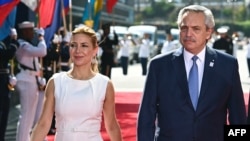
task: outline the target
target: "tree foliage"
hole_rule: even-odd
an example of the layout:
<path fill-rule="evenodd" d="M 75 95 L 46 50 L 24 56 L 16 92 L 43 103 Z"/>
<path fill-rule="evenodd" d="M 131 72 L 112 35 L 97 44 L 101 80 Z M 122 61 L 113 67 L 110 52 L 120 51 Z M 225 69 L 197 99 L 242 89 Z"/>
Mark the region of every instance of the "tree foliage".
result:
<path fill-rule="evenodd" d="M 225 25 L 230 25 L 234 30 L 243 31 L 245 32 L 250 31 L 250 10 L 250 6 L 246 7 L 245 5 L 240 5 L 242 6 L 234 6 L 224 7 L 223 9 L 216 7 L 211 7 L 211 11 L 213 12 L 216 23 L 216 26 Z M 171 25 L 176 25 L 176 21 L 178 14 L 179 11 L 181 7 L 176 7 L 173 3 L 169 3 L 164 0 L 161 0 L 163 1 L 151 3 L 153 2 L 151 0 L 150 6 L 141 11 L 136 17 L 137 24 L 138 23 L 145 21 L 149 21 L 156 22 L 159 20 L 164 21 L 168 26 Z M 246 35 L 250 34 L 250 32 L 249 33 L 245 33 Z"/>
<path fill-rule="evenodd" d="M 173 11 L 175 10 L 175 6 L 171 3 L 167 3 L 163 1 L 155 3 L 152 7 L 150 7 L 144 8 L 146 9 L 141 12 L 142 16 L 143 19 L 154 18 L 161 18 L 166 19 L 169 14 Z"/>

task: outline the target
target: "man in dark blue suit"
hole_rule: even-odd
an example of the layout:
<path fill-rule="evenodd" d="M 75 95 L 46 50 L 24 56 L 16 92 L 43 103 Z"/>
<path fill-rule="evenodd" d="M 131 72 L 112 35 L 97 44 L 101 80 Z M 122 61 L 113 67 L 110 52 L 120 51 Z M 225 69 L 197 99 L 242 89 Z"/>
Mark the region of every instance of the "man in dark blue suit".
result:
<path fill-rule="evenodd" d="M 182 9 L 179 13 L 177 23 L 180 30 L 180 41 L 183 47 L 176 51 L 171 53 L 158 55 L 151 60 L 143 94 L 143 96 L 139 111 L 137 133 L 137 141 L 222 141 L 224 135 L 223 131 L 225 123 L 234 124 L 246 124 L 246 112 L 241 82 L 238 70 L 238 64 L 237 59 L 230 55 L 215 50 L 206 46 L 207 41 L 211 38 L 215 24 L 212 12 L 205 7 L 197 5 L 190 5 Z M 198 70 L 196 80 L 197 84 L 189 87 L 189 73 L 194 64 Z M 192 102 L 191 94 L 196 95 L 196 103 Z M 192 92 L 197 85 L 197 94 Z M 192 60 L 193 56 L 197 58 L 196 62 Z M 156 133 L 157 128 L 157 137 Z"/>

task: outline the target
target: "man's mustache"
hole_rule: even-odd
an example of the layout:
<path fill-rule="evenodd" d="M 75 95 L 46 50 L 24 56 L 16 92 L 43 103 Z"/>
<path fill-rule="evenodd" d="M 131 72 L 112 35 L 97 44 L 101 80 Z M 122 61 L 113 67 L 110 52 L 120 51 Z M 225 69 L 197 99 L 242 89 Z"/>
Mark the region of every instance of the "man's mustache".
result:
<path fill-rule="evenodd" d="M 186 41 L 190 41 L 195 42 L 196 40 L 194 38 L 190 37 L 184 37 L 183 40 Z"/>

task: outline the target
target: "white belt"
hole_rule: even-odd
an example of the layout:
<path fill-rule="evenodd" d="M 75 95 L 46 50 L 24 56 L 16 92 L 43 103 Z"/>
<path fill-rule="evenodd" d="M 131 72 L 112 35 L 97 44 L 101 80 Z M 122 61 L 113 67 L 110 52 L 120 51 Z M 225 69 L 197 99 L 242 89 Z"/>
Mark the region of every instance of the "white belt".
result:
<path fill-rule="evenodd" d="M 63 66 L 68 66 L 70 65 L 66 62 L 61 62 L 60 65 Z"/>
<path fill-rule="evenodd" d="M 98 132 L 101 130 L 97 129 L 93 129 L 84 127 L 86 128 L 75 127 L 77 128 L 72 128 L 66 129 L 68 128 L 63 128 L 59 129 L 61 128 L 56 129 L 56 132 Z"/>
<path fill-rule="evenodd" d="M 24 72 L 29 74 L 30 75 L 36 76 L 40 76 L 40 71 L 36 71 L 26 70 L 21 70 Z"/>

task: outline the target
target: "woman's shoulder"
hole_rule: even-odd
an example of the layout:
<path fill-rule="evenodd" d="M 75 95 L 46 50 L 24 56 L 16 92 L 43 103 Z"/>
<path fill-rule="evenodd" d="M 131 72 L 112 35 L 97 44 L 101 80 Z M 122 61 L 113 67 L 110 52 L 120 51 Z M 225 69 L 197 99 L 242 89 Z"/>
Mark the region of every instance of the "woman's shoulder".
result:
<path fill-rule="evenodd" d="M 66 72 L 56 72 L 58 73 L 54 73 L 51 78 L 53 79 L 57 79 L 65 76 L 66 74 Z"/>
<path fill-rule="evenodd" d="M 109 77 L 106 76 L 100 73 L 97 73 L 96 76 L 97 81 L 98 80 L 109 81 L 110 80 Z"/>

